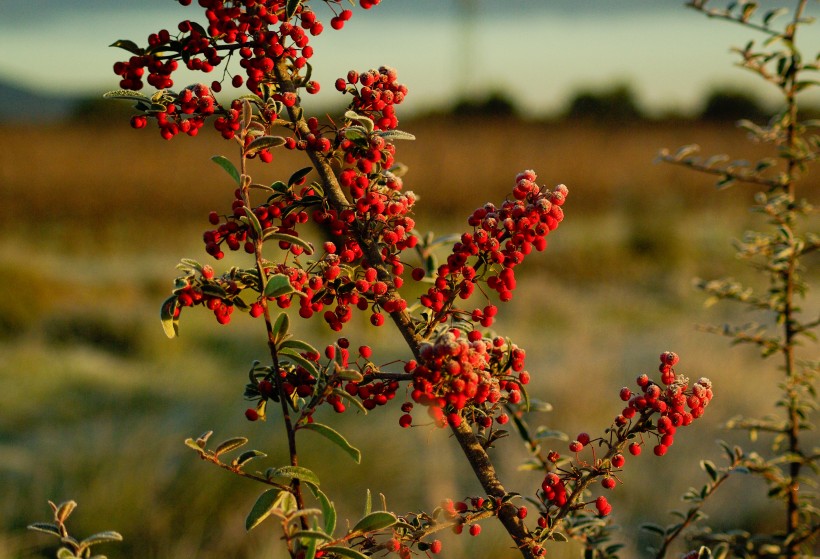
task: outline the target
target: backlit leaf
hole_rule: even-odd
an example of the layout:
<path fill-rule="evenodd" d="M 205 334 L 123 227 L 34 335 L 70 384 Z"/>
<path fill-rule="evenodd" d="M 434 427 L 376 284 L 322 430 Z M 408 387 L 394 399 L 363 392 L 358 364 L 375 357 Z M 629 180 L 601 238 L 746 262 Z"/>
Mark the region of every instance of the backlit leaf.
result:
<path fill-rule="evenodd" d="M 244 437 L 237 437 L 225 441 L 219 444 L 214 451 L 214 455 L 218 456 L 223 453 L 232 451 L 248 443 L 248 439 Z"/>
<path fill-rule="evenodd" d="M 122 541 L 123 539 L 122 535 L 115 531 L 103 531 L 105 532 L 96 533 L 82 540 L 81 545 L 88 546 L 107 542 Z"/>
<path fill-rule="evenodd" d="M 377 531 L 394 525 L 397 521 L 396 517 L 391 513 L 383 511 L 376 511 L 378 512 L 373 512 L 364 517 L 355 525 L 351 531 L 353 533 L 365 533 Z"/>
<path fill-rule="evenodd" d="M 282 241 L 302 247 L 307 255 L 313 254 L 314 250 L 313 246 L 308 242 L 300 238 L 293 235 L 277 232 L 274 228 L 264 234 L 264 240 L 270 240 L 270 239 Z"/>
<path fill-rule="evenodd" d="M 329 499 L 318 487 L 309 484 L 309 488 L 313 494 L 319 501 L 321 508 L 324 521 L 324 528 L 326 533 L 332 535 L 335 530 L 337 517 L 334 505 Z"/>
<path fill-rule="evenodd" d="M 57 525 L 50 523 L 34 523 L 27 526 L 28 529 L 47 533 L 54 535 L 58 537 L 63 537 Z"/>
<path fill-rule="evenodd" d="M 177 296 L 171 296 L 162 304 L 160 317 L 164 333 L 169 339 L 178 336 L 178 321 L 174 316 L 177 304 Z"/>
<path fill-rule="evenodd" d="M 270 489 L 261 494 L 255 503 L 246 519 L 246 530 L 249 531 L 257 526 L 276 510 L 279 510 L 284 513 L 290 512 L 285 508 L 287 497 L 293 498 L 292 494 L 287 491 L 276 489 Z"/>
<path fill-rule="evenodd" d="M 313 431 L 325 437 L 337 445 L 346 453 L 358 464 L 361 460 L 361 452 L 350 444 L 342 435 L 330 427 L 320 423 L 309 423 L 301 426 L 300 428 Z"/>
<path fill-rule="evenodd" d="M 264 149 L 279 147 L 285 144 L 285 138 L 278 136 L 262 136 L 257 138 L 250 143 L 246 149 L 246 154 L 252 154 Z"/>
<path fill-rule="evenodd" d="M 240 174 L 232 162 L 225 157 L 220 155 L 221 156 L 213 156 L 211 159 L 212 161 L 221 167 L 233 178 L 237 185 L 241 185 Z"/>
<path fill-rule="evenodd" d="M 310 470 L 306 468 L 297 466 L 283 466 L 272 471 L 270 477 L 279 477 L 289 479 L 298 479 L 307 483 L 318 486 L 320 482 L 319 478 Z"/>

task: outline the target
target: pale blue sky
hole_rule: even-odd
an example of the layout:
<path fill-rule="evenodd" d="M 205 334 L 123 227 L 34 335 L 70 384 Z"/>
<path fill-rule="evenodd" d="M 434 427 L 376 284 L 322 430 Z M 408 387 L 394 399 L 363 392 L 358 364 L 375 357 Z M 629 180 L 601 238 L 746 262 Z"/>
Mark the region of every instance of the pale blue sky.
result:
<path fill-rule="evenodd" d="M 542 113 L 560 109 L 571 93 L 581 87 L 603 87 L 614 82 L 632 83 L 641 101 L 652 110 L 691 109 L 712 86 L 731 84 L 766 95 L 767 91 L 751 73 L 731 66 L 736 60 L 729 47 L 742 45 L 755 35 L 739 26 L 712 20 L 683 7 L 683 0 L 478 0 L 473 26 L 464 26 L 456 0 L 383 0 L 383 4 L 368 12 L 358 9 L 343 32 L 328 31 L 314 41 L 316 75 L 327 94 L 333 95 L 332 81 L 351 68 L 360 70 L 384 64 L 394 66 L 411 91 L 407 108 L 423 109 L 452 98 L 455 91 L 508 90 L 529 112 Z M 47 91 L 92 94 L 117 87 L 117 81 L 110 69 L 114 62 L 129 55 L 106 46 L 118 38 L 131 39 L 143 45 L 148 34 L 163 27 L 174 29 L 177 22 L 184 18 L 200 19 L 201 10 L 193 6 L 186 8 L 171 0 L 0 0 L 0 77 Z M 820 25 L 806 28 L 804 49 L 809 54 L 820 52 Z M 198 74 L 177 80 L 176 86 L 213 79 L 213 75 Z M 820 2 L 811 2 L 813 13 L 819 13 Z M 316 5 L 319 15 L 328 13 L 326 7 Z"/>

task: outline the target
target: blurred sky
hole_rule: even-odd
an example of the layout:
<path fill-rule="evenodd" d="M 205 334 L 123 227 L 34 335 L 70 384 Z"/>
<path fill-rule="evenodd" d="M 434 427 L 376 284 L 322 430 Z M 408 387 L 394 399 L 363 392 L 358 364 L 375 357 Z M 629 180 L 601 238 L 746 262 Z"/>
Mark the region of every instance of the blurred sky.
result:
<path fill-rule="evenodd" d="M 616 82 L 632 84 L 641 102 L 652 111 L 695 110 L 704 93 L 716 86 L 733 85 L 775 100 L 773 92 L 747 71 L 731 66 L 738 59 L 729 48 L 743 45 L 755 35 L 739 25 L 709 19 L 683 6 L 684 0 L 385 0 L 371 11 L 357 10 L 343 32 L 328 31 L 313 40 L 315 75 L 328 95 L 333 95 L 333 80 L 352 68 L 360 70 L 385 64 L 398 68 L 400 80 L 410 87 L 409 109 L 425 110 L 461 93 L 478 95 L 490 89 L 508 92 L 527 110 L 537 115 L 561 109 L 571 93 L 581 88 L 601 88 Z M 173 30 L 181 19 L 203 20 L 195 3 L 186 9 L 173 0 L 0 0 L 0 78 L 46 91 L 93 95 L 118 87 L 111 66 L 129 54 L 106 46 L 118 39 L 130 39 L 144 46 L 147 35 L 164 27 Z M 807 27 L 804 36 L 804 53 L 814 56 L 820 49 L 820 27 Z M 201 74 L 176 80 L 175 88 L 199 81 L 208 83 L 216 76 Z M 315 9 L 326 21 L 330 9 L 317 3 Z M 811 0 L 810 14 L 819 14 L 820 2 Z M 795 1 L 763 2 L 765 8 Z M 464 17 L 467 5 L 472 5 L 472 17 Z"/>

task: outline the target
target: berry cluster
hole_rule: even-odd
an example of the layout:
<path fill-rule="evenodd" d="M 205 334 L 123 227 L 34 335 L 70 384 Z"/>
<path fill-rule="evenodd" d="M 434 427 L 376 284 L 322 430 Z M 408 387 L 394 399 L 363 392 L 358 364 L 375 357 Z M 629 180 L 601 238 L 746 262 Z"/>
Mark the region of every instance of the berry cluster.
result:
<path fill-rule="evenodd" d="M 146 82 L 158 90 L 162 100 L 144 98 L 138 107 L 147 112 L 132 119 L 133 128 L 144 128 L 149 118 L 156 118 L 163 137 L 168 140 L 180 132 L 195 135 L 207 117 L 216 114 L 220 115 L 215 124 L 224 137 L 229 138 L 238 130 L 237 106 L 224 107 L 214 101 L 210 94 L 190 94 L 190 87 L 178 96 L 169 89 L 174 85 L 173 74 L 183 65 L 190 70 L 209 73 L 236 55 L 245 75 L 235 74 L 230 80 L 234 88 L 244 86 L 254 94 L 289 107 L 294 105 L 298 98 L 297 93 L 280 91 L 274 69 L 281 60 L 286 61 L 295 83 L 312 95 L 320 91 L 320 84 L 299 75 L 314 54 L 309 39 L 322 33 L 324 26 L 305 1 L 301 2 L 292 17 L 288 19 L 288 0 L 199 0 L 198 5 L 206 10 L 207 28 L 191 20 L 179 22 L 176 35 L 165 29 L 149 35 L 146 48 L 142 48 L 130 41 L 118 41 L 113 44 L 132 53 L 129 59 L 114 63 L 113 72 L 121 77 L 120 87 L 131 92 L 141 90 Z M 395 71 L 387 75 L 363 73 L 362 92 L 352 89 L 355 104 L 369 114 L 379 114 L 379 126 L 394 128 L 397 122 L 392 105 L 401 101 L 406 89 L 395 81 Z M 335 12 L 330 25 L 339 30 L 352 15 L 349 9 L 340 9 L 342 0 L 323 0 Z M 222 80 L 213 80 L 209 88 L 215 92 L 222 91 Z M 366 10 L 377 4 L 379 0 L 361 0 L 360 5 Z M 190 0 L 179 0 L 184 5 L 191 4 Z M 273 114 L 265 122 L 276 120 Z M 195 87 L 209 89 L 202 85 Z"/>
<path fill-rule="evenodd" d="M 389 67 L 383 66 L 376 70 L 372 69 L 360 74 L 353 70 L 349 71 L 346 78 L 338 78 L 335 83 L 336 89 L 341 92 L 350 93 L 353 97 L 350 108 L 357 113 L 369 117 L 374 123 L 377 130 L 394 130 L 398 124 L 394 106 L 401 103 L 407 94 L 407 89 L 405 85 L 398 83 L 396 70 Z"/>
<path fill-rule="evenodd" d="M 642 392 L 636 395 L 627 387 L 620 389 L 620 398 L 628 404 L 606 432 L 609 436 L 592 439 L 588 433 L 580 433 L 568 446 L 569 451 L 575 455 L 574 460 L 563 459 L 558 452 L 550 452 L 545 462 L 551 469 L 544 478 L 539 496 L 543 506 L 539 526 L 544 530 L 549 524 L 547 517 L 566 506 L 571 495 L 583 490 L 599 477 L 603 489 L 613 489 L 617 483 L 616 472 L 622 469 L 626 460 L 621 450 L 627 448 L 634 457 L 641 453 L 644 435 L 651 435 L 659 440 L 653 451 L 658 456 L 663 456 L 671 445 L 677 428 L 688 425 L 696 418 L 701 416 L 712 397 L 711 382 L 702 377 L 690 389 L 688 379 L 681 375 L 675 375 L 673 367 L 679 359 L 674 352 L 665 352 L 660 355 L 661 382 L 667 386 L 663 389 L 646 375 L 640 375 L 636 381 Z M 600 517 L 608 515 L 612 507 L 604 496 L 585 504 L 594 504 Z M 592 450 L 591 462 L 581 458 L 580 454 L 589 446 Z M 595 446 L 602 447 L 605 452 L 604 457 L 596 457 Z"/>
<path fill-rule="evenodd" d="M 473 291 L 477 281 L 484 280 L 489 288 L 497 291 L 500 301 L 509 301 L 516 286 L 514 270 L 534 248 L 539 251 L 546 247 L 546 237 L 563 219 L 562 206 L 568 193 L 566 186 L 560 185 L 551 191 L 546 191 L 535 185 L 536 176 L 533 171 L 525 171 L 517 176 L 512 200 L 505 201 L 500 208 L 492 204 L 488 204 L 474 211 L 467 223 L 474 228 L 472 233 L 464 233 L 455 245 L 445 264 L 438 268 L 434 284 L 421 299 L 421 304 L 431 309 L 440 321 L 446 320 L 456 297 L 467 299 Z M 472 312 L 472 320 L 486 327 L 492 324 L 496 308 L 489 306 Z"/>
<path fill-rule="evenodd" d="M 314 53 L 309 43 L 310 36 L 319 36 L 325 28 L 314 12 L 303 1 L 290 21 L 286 15 L 287 0 L 199 0 L 198 5 L 206 10 L 207 28 L 187 19 L 177 24 L 178 33 L 175 37 L 166 28 L 148 36 L 148 48 L 141 49 L 124 41 L 115 44 L 132 52 L 135 56 L 114 65 L 114 73 L 122 77 L 120 87 L 139 91 L 144 85 L 142 78 L 148 70 L 147 83 L 158 89 L 166 89 L 173 86 L 172 74 L 178 69 L 180 60 L 189 70 L 210 73 L 226 59 L 237 53 L 247 77 L 234 76 L 231 84 L 238 88 L 244 83 L 251 92 L 259 93 L 261 83 L 274 83 L 273 68 L 277 61 L 284 58 L 296 69 L 303 68 Z M 331 27 L 340 30 L 353 13 L 345 8 L 332 18 Z M 362 0 L 359 4 L 367 10 L 380 2 Z M 342 0 L 324 0 L 335 9 Z M 182 5 L 191 5 L 191 0 L 179 0 Z"/>
<path fill-rule="evenodd" d="M 413 360 L 406 364 L 405 371 L 413 375 L 413 388 L 411 396 L 414 401 L 428 407 L 428 411 L 439 426 L 450 425 L 459 426 L 465 414 L 467 419 L 487 428 L 492 424 L 493 413 L 505 402 L 516 404 L 522 400 L 522 386 L 529 382 L 529 373 L 523 370 L 525 355 L 524 351 L 503 338 L 485 339 L 476 329 L 467 334 L 458 329 L 451 329 L 439 335 L 434 342 L 422 344 L 420 351 L 421 363 Z M 400 424 L 406 426 L 410 424 L 408 413 L 400 419 Z M 470 407 L 470 414 L 461 413 Z"/>
<path fill-rule="evenodd" d="M 615 424 L 620 427 L 625 426 L 637 416 L 646 418 L 655 413 L 660 415 L 656 423 L 656 428 L 660 440 L 653 450 L 657 456 L 663 456 L 673 443 L 677 428 L 690 425 L 694 419 L 702 416 L 713 395 L 711 381 L 702 377 L 690 387 L 688 379 L 682 375 L 675 375 L 673 367 L 680 359 L 674 352 L 664 352 L 660 357 L 661 381 L 665 388 L 651 381 L 647 375 L 642 375 L 637 378 L 637 383 L 642 392 L 633 394 L 626 386 L 620 390 L 620 398 L 628 403 L 619 416 L 615 417 Z M 630 446 L 630 451 L 634 454 L 639 451 L 639 446 Z"/>

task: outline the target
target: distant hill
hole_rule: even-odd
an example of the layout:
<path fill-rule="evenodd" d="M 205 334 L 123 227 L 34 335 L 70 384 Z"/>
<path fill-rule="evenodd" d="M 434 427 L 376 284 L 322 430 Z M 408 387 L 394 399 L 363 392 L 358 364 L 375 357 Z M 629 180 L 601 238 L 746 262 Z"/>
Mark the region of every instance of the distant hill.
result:
<path fill-rule="evenodd" d="M 61 120 L 70 116 L 81 101 L 82 97 L 70 95 L 66 96 L 39 93 L 23 86 L 0 80 L 0 123 L 32 121 L 40 122 L 53 119 Z"/>

